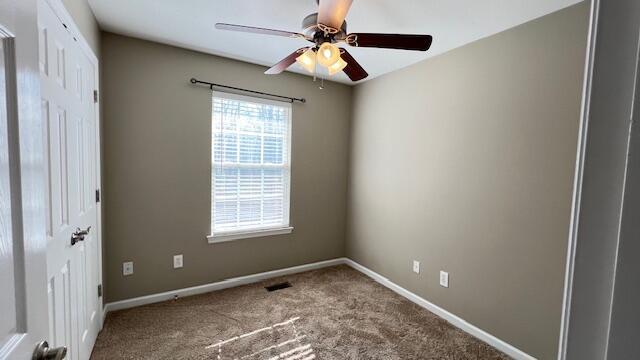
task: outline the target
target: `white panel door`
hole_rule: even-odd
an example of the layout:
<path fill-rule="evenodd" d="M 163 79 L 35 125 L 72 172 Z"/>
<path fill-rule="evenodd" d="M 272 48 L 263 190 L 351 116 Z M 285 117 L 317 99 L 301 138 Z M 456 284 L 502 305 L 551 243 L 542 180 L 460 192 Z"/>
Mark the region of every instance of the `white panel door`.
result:
<path fill-rule="evenodd" d="M 44 194 L 41 122 L 37 100 L 39 96 L 36 67 L 37 54 L 35 29 L 36 21 L 36 0 L 2 0 L 0 4 L 0 359 L 31 359 L 36 343 L 46 339 L 47 320 L 46 293 L 45 289 L 46 277 Z"/>
<path fill-rule="evenodd" d="M 101 325 L 100 300 L 98 296 L 99 275 L 98 216 L 96 197 L 98 186 L 98 138 L 94 97 L 96 68 L 90 58 L 84 53 L 77 40 L 69 31 L 56 12 L 46 0 L 38 0 L 39 59 L 41 79 L 42 113 L 44 120 L 48 174 L 47 250 L 48 292 L 50 339 L 54 346 L 68 346 L 68 359 L 88 359 Z"/>

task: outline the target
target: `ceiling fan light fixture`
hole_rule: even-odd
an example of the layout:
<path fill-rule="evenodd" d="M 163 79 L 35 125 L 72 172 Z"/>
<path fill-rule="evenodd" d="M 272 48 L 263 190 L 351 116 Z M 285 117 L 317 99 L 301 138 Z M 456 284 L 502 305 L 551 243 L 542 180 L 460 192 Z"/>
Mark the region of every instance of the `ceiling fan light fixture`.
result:
<path fill-rule="evenodd" d="M 336 63 L 340 58 L 340 51 L 338 47 L 333 44 L 328 42 L 323 42 L 320 46 L 318 50 L 318 62 L 322 65 L 328 68 Z"/>
<path fill-rule="evenodd" d="M 345 61 L 341 58 L 339 58 L 334 64 L 328 67 L 328 71 L 329 75 L 333 75 L 341 71 L 348 65 L 346 61 Z"/>
<path fill-rule="evenodd" d="M 343 43 L 352 47 L 393 49 L 419 51 L 427 51 L 431 46 L 433 39 L 432 35 L 383 33 L 348 33 L 346 16 L 354 0 L 315 0 L 318 5 L 318 11 L 305 17 L 302 22 L 302 32 L 296 32 L 224 23 L 215 24 L 216 29 L 284 37 L 298 39 L 303 39 L 312 43 L 313 48 L 303 47 L 290 54 L 282 60 L 265 71 L 269 75 L 281 73 L 296 62 L 304 69 L 315 76 L 319 64 L 327 68 L 328 74 L 333 75 L 341 71 L 354 82 L 362 80 L 368 77 L 366 70 L 343 48 L 337 48 L 336 43 Z"/>
<path fill-rule="evenodd" d="M 316 53 L 312 50 L 314 49 L 309 49 L 296 58 L 296 62 L 306 70 L 311 73 L 315 73 L 316 61 Z"/>

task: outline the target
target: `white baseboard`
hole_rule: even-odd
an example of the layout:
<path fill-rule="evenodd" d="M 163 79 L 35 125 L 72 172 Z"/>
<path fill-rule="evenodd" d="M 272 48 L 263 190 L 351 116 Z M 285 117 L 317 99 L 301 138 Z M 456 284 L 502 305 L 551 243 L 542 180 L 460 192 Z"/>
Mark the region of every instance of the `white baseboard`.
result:
<path fill-rule="evenodd" d="M 200 294 L 223 289 L 249 284 L 276 277 L 298 273 L 346 263 L 346 258 L 338 258 L 329 260 L 261 273 L 228 279 L 218 282 L 192 287 L 180 289 L 114 302 L 108 303 L 105 305 L 103 313 L 106 315 L 109 311 L 114 311 L 170 300 L 177 296 L 182 297 Z"/>
<path fill-rule="evenodd" d="M 396 284 L 379 274 L 347 258 L 345 263 L 351 267 L 374 279 L 377 282 L 409 300 L 446 320 L 454 326 L 481 340 L 508 355 L 519 360 L 536 360 L 535 358 L 502 340 L 471 324 L 459 317 Z"/>
<path fill-rule="evenodd" d="M 377 282 L 418 305 L 446 320 L 453 325 L 492 346 L 506 354 L 518 360 L 537 360 L 519 349 L 471 324 L 459 317 L 396 284 L 379 274 L 347 258 L 337 258 L 330 260 L 324 261 L 287 268 L 224 280 L 219 282 L 181 289 L 109 303 L 105 305 L 103 313 L 106 315 L 109 311 L 114 311 L 173 299 L 176 295 L 180 297 L 195 295 L 228 288 L 249 284 L 276 277 L 308 271 L 341 264 L 345 264 L 368 276 Z"/>

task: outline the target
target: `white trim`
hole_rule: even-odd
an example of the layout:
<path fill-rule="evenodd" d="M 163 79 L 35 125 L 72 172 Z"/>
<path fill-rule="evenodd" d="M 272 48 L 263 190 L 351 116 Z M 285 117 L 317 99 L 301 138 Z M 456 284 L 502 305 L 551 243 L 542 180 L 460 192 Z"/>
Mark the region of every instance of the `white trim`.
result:
<path fill-rule="evenodd" d="M 575 267 L 575 259 L 579 222 L 582 188 L 588 129 L 588 122 L 590 106 L 590 95 L 592 86 L 593 68 L 596 39 L 596 28 L 598 20 L 599 0 L 592 0 L 591 4 L 587 39 L 588 43 L 585 55 L 584 74 L 584 79 L 582 93 L 581 109 L 574 176 L 571 211 L 565 270 L 563 294 L 563 301 L 557 359 L 562 360 L 566 358 L 568 334 L 569 330 L 573 283 Z"/>
<path fill-rule="evenodd" d="M 267 229 L 238 232 L 214 234 L 207 236 L 208 243 L 211 244 L 226 242 L 236 240 L 252 238 L 259 237 L 279 235 L 285 234 L 289 234 L 293 231 L 293 227 L 281 227 L 283 228 Z"/>
<path fill-rule="evenodd" d="M 211 209 L 210 213 L 211 233 L 207 238 L 209 244 L 248 238 L 291 233 L 293 229 L 290 225 L 291 186 L 292 122 L 292 104 L 260 98 L 217 91 L 212 91 L 211 106 L 214 113 L 216 99 L 225 99 L 263 105 L 269 105 L 286 109 L 287 115 L 287 133 L 282 135 L 282 140 L 287 142 L 283 146 L 286 150 L 286 161 L 281 164 L 241 164 L 239 157 L 235 163 L 225 163 L 223 158 L 221 163 L 214 163 L 215 155 L 215 129 L 213 129 L 214 116 L 211 117 L 213 134 L 211 145 Z M 260 225 L 254 228 L 244 229 L 233 228 L 227 232 L 223 231 L 216 232 L 214 228 L 216 202 L 215 191 L 215 169 L 220 166 L 229 169 L 239 168 L 256 169 L 283 169 L 284 175 L 282 199 L 283 203 L 283 221 L 278 224 Z M 265 199 L 263 185 L 260 196 L 262 204 Z M 236 143 L 237 151 L 240 154 L 240 140 Z M 241 131 L 237 129 L 231 133 L 240 136 Z M 264 151 L 263 143 L 260 150 L 262 159 Z M 224 126 L 221 130 L 224 135 Z M 264 174 L 262 180 L 264 186 Z M 281 197 L 273 197 L 274 200 Z"/>
<path fill-rule="evenodd" d="M 189 296 L 253 283 L 272 278 L 343 264 L 347 265 L 369 277 L 412 302 L 444 319 L 454 326 L 466 332 L 517 360 L 537 360 L 534 357 L 479 328 L 459 317 L 394 283 L 381 275 L 345 257 L 303 265 L 245 276 L 233 278 L 214 283 L 155 294 L 106 304 L 104 310 L 105 317 L 108 312 L 169 300 L 177 296 Z"/>
<path fill-rule="evenodd" d="M 106 304 L 104 309 L 104 313 L 124 309 L 170 300 L 177 296 L 181 297 L 195 295 L 253 283 L 272 278 L 287 275 L 328 267 L 346 263 L 344 258 L 338 258 L 329 260 L 261 273 L 244 276 L 228 279 L 218 282 L 192 287 L 180 289 L 114 302 Z"/>

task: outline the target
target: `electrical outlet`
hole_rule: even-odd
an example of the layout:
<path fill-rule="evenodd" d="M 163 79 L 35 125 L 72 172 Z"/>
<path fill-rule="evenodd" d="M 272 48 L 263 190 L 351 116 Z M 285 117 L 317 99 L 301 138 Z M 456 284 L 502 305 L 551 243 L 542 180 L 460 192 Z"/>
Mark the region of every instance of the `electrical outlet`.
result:
<path fill-rule="evenodd" d="M 176 254 L 173 258 L 173 267 L 176 268 L 182 268 L 183 266 L 183 255 L 181 254 L 177 255 Z"/>
<path fill-rule="evenodd" d="M 414 260 L 413 263 L 413 272 L 417 273 L 418 275 L 420 272 L 420 262 L 416 260 Z"/>
<path fill-rule="evenodd" d="M 134 270 L 133 269 L 133 262 L 124 262 L 123 265 L 123 276 L 125 276 L 132 275 Z"/>
<path fill-rule="evenodd" d="M 443 287 L 448 288 L 449 286 L 449 276 L 448 272 L 442 271 L 440 271 L 440 285 Z"/>

